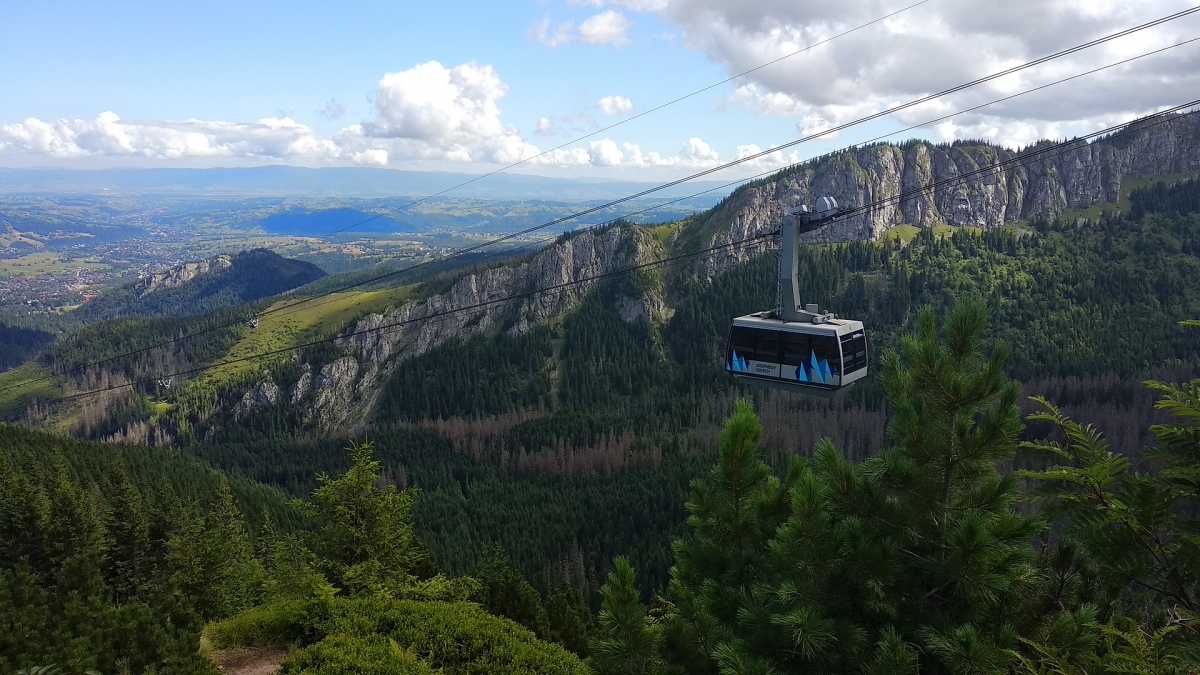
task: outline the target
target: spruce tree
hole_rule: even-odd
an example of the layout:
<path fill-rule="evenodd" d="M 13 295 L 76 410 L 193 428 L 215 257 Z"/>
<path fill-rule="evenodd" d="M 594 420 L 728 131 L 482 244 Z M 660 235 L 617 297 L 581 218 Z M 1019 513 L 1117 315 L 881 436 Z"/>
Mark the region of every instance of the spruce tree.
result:
<path fill-rule="evenodd" d="M 580 591 L 564 583 L 559 585 L 546 601 L 546 612 L 551 638 L 571 651 L 582 657 L 588 657 L 588 642 L 595 630 L 595 619 L 588 609 Z"/>
<path fill-rule="evenodd" d="M 373 443 L 365 442 L 347 448 L 353 463 L 343 476 L 336 479 L 321 473 L 311 504 L 296 503 L 300 508 L 324 524 L 317 536 L 317 553 L 331 582 L 353 594 L 395 596 L 418 581 L 417 572 L 428 564 L 427 556 L 412 530 L 412 509 L 416 489 L 397 491 L 394 486 L 375 487 L 380 465 L 373 458 Z"/>
<path fill-rule="evenodd" d="M 551 632 L 547 612 L 537 591 L 511 566 L 502 550 L 496 546 L 488 549 L 472 569 L 470 576 L 480 582 L 480 588 L 473 599 L 492 614 L 510 619 L 526 627 L 542 638 L 550 638 Z"/>
<path fill-rule="evenodd" d="M 152 565 L 150 558 L 150 528 L 140 493 L 130 480 L 123 463 L 116 463 L 111 471 L 109 495 L 104 516 L 105 531 L 108 537 L 108 552 L 105 572 L 114 600 L 119 603 L 138 597 L 147 582 Z"/>

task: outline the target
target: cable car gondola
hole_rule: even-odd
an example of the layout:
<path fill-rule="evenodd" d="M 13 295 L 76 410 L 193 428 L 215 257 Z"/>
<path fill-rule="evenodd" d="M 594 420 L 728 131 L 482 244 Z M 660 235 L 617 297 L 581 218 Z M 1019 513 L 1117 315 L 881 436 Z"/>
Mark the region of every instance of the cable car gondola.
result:
<path fill-rule="evenodd" d="M 803 205 L 789 212 L 781 228 L 782 242 L 779 277 L 779 307 L 772 311 L 764 311 L 735 318 L 729 332 L 725 368 L 740 382 L 801 393 L 829 396 L 867 375 L 867 350 L 865 329 L 860 321 L 842 319 L 828 312 L 821 312 L 817 304 L 800 305 L 798 273 L 798 235 L 819 229 L 849 210 L 839 208 L 831 197 L 823 197 L 813 211 Z"/>

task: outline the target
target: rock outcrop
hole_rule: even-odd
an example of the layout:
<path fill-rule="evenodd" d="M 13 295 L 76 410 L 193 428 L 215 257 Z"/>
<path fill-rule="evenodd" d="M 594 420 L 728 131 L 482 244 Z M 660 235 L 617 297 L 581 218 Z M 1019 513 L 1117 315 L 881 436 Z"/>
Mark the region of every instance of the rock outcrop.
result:
<path fill-rule="evenodd" d="M 522 333 L 532 328 L 537 322 L 557 318 L 573 308 L 610 273 L 654 259 L 656 246 L 652 237 L 637 226 L 619 225 L 599 230 L 588 230 L 564 238 L 525 261 L 463 275 L 445 292 L 397 308 L 385 314 L 369 314 L 350 326 L 338 344 L 348 355 L 322 367 L 314 382 L 313 414 L 318 425 L 327 429 L 338 427 L 367 411 L 377 382 L 393 359 L 417 356 L 455 337 L 495 330 L 502 320 L 511 332 Z M 620 312 L 627 321 L 660 320 L 669 312 L 658 293 L 646 293 L 640 298 L 622 298 Z M 303 374 L 291 396 L 299 402 L 310 385 Z"/>
<path fill-rule="evenodd" d="M 239 419 L 256 407 L 268 407 L 276 405 L 281 399 L 281 393 L 279 388 L 272 380 L 265 380 L 257 385 L 251 390 L 246 392 L 233 410 L 234 418 Z"/>
<path fill-rule="evenodd" d="M 184 263 L 170 269 L 145 276 L 140 279 L 141 287 L 140 295 L 144 296 L 159 289 L 176 287 L 184 284 L 200 276 L 225 270 L 232 266 L 232 258 L 228 255 L 220 255 L 207 260 Z"/>
<path fill-rule="evenodd" d="M 875 239 L 895 225 L 905 224 L 923 228 L 942 224 L 990 229 L 1018 221 L 1058 218 L 1067 210 L 1117 202 L 1125 177 L 1200 173 L 1200 115 L 1186 115 L 1164 122 L 1153 120 L 1134 123 L 1124 131 L 1062 152 L 1057 150 L 959 181 L 922 191 L 926 187 L 1044 148 L 1047 141 L 1016 152 L 979 142 L 938 145 L 916 140 L 901 145 L 881 144 L 850 150 L 809 162 L 737 190 L 709 214 L 708 226 L 716 231 L 711 246 L 737 242 L 777 228 L 787 210 L 798 204 L 811 204 L 820 196 L 831 195 L 842 204 L 865 205 L 889 198 L 905 196 L 809 235 L 810 241 L 841 241 Z M 713 253 L 702 264 L 703 272 L 710 277 L 766 250 L 765 239 Z"/>

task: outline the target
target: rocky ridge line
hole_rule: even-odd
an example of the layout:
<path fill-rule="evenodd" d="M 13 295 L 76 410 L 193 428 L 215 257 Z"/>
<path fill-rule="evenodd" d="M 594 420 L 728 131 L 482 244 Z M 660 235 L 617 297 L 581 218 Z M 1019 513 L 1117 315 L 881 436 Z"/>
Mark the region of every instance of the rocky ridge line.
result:
<path fill-rule="evenodd" d="M 1130 130 L 1079 145 L 1071 150 L 988 172 L 983 175 L 923 192 L 831 225 L 829 231 L 809 236 L 809 241 L 842 241 L 876 239 L 893 226 L 906 225 L 925 228 L 942 225 L 994 228 L 1019 221 L 1053 220 L 1068 211 L 1119 201 L 1123 179 L 1133 177 L 1200 173 L 1200 114 L 1191 114 L 1153 125 L 1133 123 Z M 898 145 L 880 144 L 837 153 L 779 173 L 737 191 L 717 206 L 699 226 L 716 230 L 708 246 L 734 243 L 777 228 L 785 213 L 796 204 L 812 204 L 819 196 L 831 195 L 842 204 L 865 205 L 956 177 L 1046 146 L 1045 140 L 1018 152 L 981 142 L 938 145 L 919 140 Z M 770 246 L 765 240 L 716 252 L 699 263 L 703 274 L 710 278 L 757 255 Z"/>

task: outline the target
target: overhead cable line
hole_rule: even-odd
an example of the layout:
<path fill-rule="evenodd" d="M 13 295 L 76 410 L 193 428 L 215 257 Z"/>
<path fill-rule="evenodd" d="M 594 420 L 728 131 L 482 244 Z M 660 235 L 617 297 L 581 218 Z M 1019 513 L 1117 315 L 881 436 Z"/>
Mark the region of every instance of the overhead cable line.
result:
<path fill-rule="evenodd" d="M 595 136 L 735 80 L 858 31 L 872 25 L 877 24 L 930 1 L 921 0 L 895 11 L 831 36 L 715 83 L 691 92 L 624 119 L 570 140 L 547 150 L 511 163 L 490 172 L 484 173 L 435 193 L 385 211 L 359 222 L 347 226 L 322 236 L 331 236 L 372 221 L 394 212 L 406 209 L 470 184 L 516 167 L 567 147 L 575 143 Z"/>
<path fill-rule="evenodd" d="M 349 284 L 313 297 L 303 299 L 258 313 L 259 317 L 280 312 L 286 314 L 299 311 L 302 304 L 306 311 L 337 299 L 331 296 L 323 302 L 308 304 L 317 299 L 372 284 L 417 268 L 450 260 L 493 244 L 516 238 L 656 191 L 781 149 L 873 119 L 885 114 L 936 98 L 938 93 L 859 120 L 803 138 L 754 156 L 743 158 L 637 194 L 631 197 L 625 197 L 476 245 L 462 249 L 443 257 L 396 270 L 362 281 Z M 864 142 L 873 142 L 1044 89 L 1062 83 L 1194 42 L 1200 38 L 1188 40 L 1073 75 L 998 99 L 893 131 Z M 0 392 L 27 385 L 143 353 L 209 332 L 242 324 L 241 320 L 207 328 L 143 348 L 4 387 Z M 957 91 L 1069 53 L 1198 11 L 1198 7 L 1120 32 L 1062 52 L 1030 62 L 945 91 Z M 720 189 L 785 170 L 789 167 L 781 167 L 637 211 L 625 214 L 609 222 L 643 213 Z M 499 253 L 512 254 L 512 248 Z M 516 249 L 524 248 L 538 242 L 532 242 Z"/>
<path fill-rule="evenodd" d="M 147 383 L 155 380 L 185 376 L 218 368 L 257 360 L 372 333 L 382 333 L 416 323 L 424 323 L 462 313 L 508 303 L 568 288 L 605 280 L 642 270 L 666 266 L 681 261 L 775 236 L 777 232 L 771 231 L 747 237 L 734 241 L 626 267 L 608 272 L 460 307 L 443 310 L 423 316 L 400 320 L 374 327 L 277 349 L 157 376 L 141 381 Z M 953 177 L 856 207 L 851 217 L 893 202 L 957 182 L 965 182 L 1009 165 L 1041 160 L 1077 149 L 1079 143 L 1091 139 L 1143 130 L 1178 118 L 1177 113 L 1200 105 L 1199 99 L 1167 109 L 1151 116 L 1044 147 Z M 135 386 L 141 382 L 135 381 L 46 400 L 55 403 Z"/>
<path fill-rule="evenodd" d="M 748 155 L 636 193 L 600 204 L 523 230 L 504 235 L 483 243 L 457 250 L 451 257 L 455 257 L 540 230 L 580 218 L 728 168 L 765 157 L 781 150 L 830 135 L 936 99 L 943 96 L 961 91 L 1107 42 L 1199 12 L 1200 5 L 1096 39 L 941 91 L 817 132 L 755 154 Z M 374 279 L 356 283 L 331 292 L 335 293 L 369 284 L 426 265 L 441 262 L 448 258 L 442 258 L 388 273 Z"/>
<path fill-rule="evenodd" d="M 1195 42 L 1200 41 L 1200 37 L 1196 37 L 1086 71 L 1034 87 L 1030 89 L 951 113 L 878 136 L 855 145 L 862 146 L 955 117 L 1042 90 L 1114 67 L 1118 66 Z M 706 190 L 640 210 L 627 213 L 615 219 L 597 225 L 601 226 L 611 224 L 619 220 L 642 214 L 714 191 L 746 183 L 798 167 L 811 160 L 805 160 L 788 165 L 774 168 L 755 175 L 713 187 Z M 1194 102 L 1155 112 L 1146 118 L 1182 110 L 1192 107 Z M 1095 138 L 1111 130 L 1110 129 L 1075 138 L 1073 142 Z M 532 242 L 523 246 L 504 250 L 502 254 L 510 254 L 514 251 L 540 242 Z M 839 216 L 834 220 L 842 220 L 859 212 L 860 208 L 845 215 Z M 851 147 L 837 152 L 845 152 L 857 146 Z"/>

